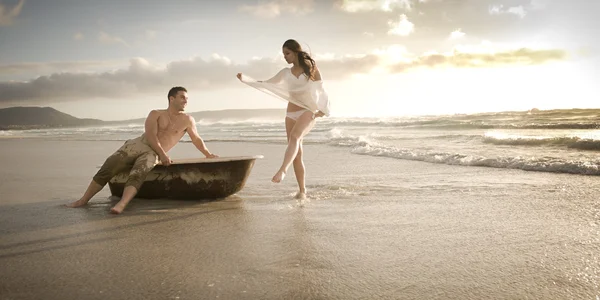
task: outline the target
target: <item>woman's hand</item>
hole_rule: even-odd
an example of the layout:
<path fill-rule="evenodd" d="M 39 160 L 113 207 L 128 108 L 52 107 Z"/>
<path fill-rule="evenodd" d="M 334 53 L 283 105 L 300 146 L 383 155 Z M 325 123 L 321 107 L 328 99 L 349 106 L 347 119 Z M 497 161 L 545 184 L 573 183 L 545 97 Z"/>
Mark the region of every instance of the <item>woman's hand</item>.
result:
<path fill-rule="evenodd" d="M 242 79 L 242 73 L 237 73 L 236 77 L 241 81 Z"/>
<path fill-rule="evenodd" d="M 322 117 L 326 115 L 321 111 L 317 111 L 316 115 L 315 113 L 315 118 Z"/>

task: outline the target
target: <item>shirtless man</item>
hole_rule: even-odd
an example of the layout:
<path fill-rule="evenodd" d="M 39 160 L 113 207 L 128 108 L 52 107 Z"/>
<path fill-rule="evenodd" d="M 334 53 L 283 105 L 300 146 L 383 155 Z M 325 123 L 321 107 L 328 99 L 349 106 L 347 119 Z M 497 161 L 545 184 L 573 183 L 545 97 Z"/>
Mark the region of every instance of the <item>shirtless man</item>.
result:
<path fill-rule="evenodd" d="M 184 113 L 188 98 L 186 89 L 182 87 L 172 87 L 168 93 L 169 104 L 167 110 L 151 110 L 145 122 L 145 132 L 140 137 L 126 141 L 124 145 L 108 158 L 94 177 L 84 194 L 79 200 L 65 206 L 70 207 L 78 207 L 85 206 L 94 195 L 101 191 L 111 178 L 123 171 L 130 169 L 130 174 L 125 186 L 121 200 L 111 209 L 111 213 L 120 214 L 136 194 L 144 181 L 147 175 L 159 161 L 165 166 L 169 166 L 173 162 L 166 153 L 176 145 L 187 131 L 194 146 L 208 158 L 219 157 L 211 153 L 198 133 L 196 127 L 196 123 L 193 117 Z"/>

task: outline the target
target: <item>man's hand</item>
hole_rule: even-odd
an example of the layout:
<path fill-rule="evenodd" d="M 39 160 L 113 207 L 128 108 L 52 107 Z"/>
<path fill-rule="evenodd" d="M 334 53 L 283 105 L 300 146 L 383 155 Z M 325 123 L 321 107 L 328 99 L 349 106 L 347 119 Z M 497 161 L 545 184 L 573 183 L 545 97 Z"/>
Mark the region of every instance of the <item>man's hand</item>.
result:
<path fill-rule="evenodd" d="M 211 153 L 207 155 L 206 154 L 206 158 L 217 158 L 220 156 Z"/>
<path fill-rule="evenodd" d="M 237 73 L 236 77 L 241 81 L 242 79 L 242 73 Z"/>
<path fill-rule="evenodd" d="M 169 156 L 165 155 L 160 157 L 161 164 L 165 166 L 168 166 L 172 164 L 172 161 Z"/>

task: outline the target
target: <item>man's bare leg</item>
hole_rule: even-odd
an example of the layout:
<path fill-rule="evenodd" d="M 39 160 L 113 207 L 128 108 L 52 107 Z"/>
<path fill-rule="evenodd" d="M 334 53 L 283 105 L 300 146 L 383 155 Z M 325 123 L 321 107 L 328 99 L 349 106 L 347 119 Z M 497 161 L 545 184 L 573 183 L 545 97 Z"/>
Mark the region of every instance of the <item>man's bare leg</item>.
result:
<path fill-rule="evenodd" d="M 137 189 L 133 186 L 126 186 L 124 189 L 123 194 L 121 200 L 109 211 L 113 214 L 120 214 L 124 210 L 127 205 L 134 197 L 137 193 Z"/>
<path fill-rule="evenodd" d="M 87 205 L 87 204 L 91 198 L 103 189 L 103 186 L 97 183 L 93 180 L 92 180 L 89 185 L 84 194 L 80 199 L 74 202 L 64 205 L 71 208 L 81 207 Z"/>
<path fill-rule="evenodd" d="M 300 116 L 294 125 L 289 135 L 288 142 L 282 165 L 276 174 L 272 177 L 272 182 L 278 183 L 283 180 L 289 167 L 292 163 L 298 152 L 301 140 L 310 130 L 314 124 L 313 114 L 310 112 L 306 112 Z"/>

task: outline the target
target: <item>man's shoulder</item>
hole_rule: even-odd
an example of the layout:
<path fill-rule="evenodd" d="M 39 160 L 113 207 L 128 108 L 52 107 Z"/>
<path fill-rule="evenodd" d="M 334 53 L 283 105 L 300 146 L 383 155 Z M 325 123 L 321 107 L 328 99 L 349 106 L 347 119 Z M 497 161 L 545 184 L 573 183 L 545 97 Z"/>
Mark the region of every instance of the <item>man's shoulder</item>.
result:
<path fill-rule="evenodd" d="M 155 109 L 150 111 L 146 119 L 149 119 L 160 118 L 160 117 L 163 113 L 166 110 Z"/>
<path fill-rule="evenodd" d="M 165 112 L 167 110 L 163 109 L 154 109 L 152 110 L 151 110 L 149 114 L 160 114 Z"/>
<path fill-rule="evenodd" d="M 186 115 L 187 120 L 192 121 L 194 121 L 195 120 L 193 116 L 190 114 L 184 113 L 185 117 Z"/>

